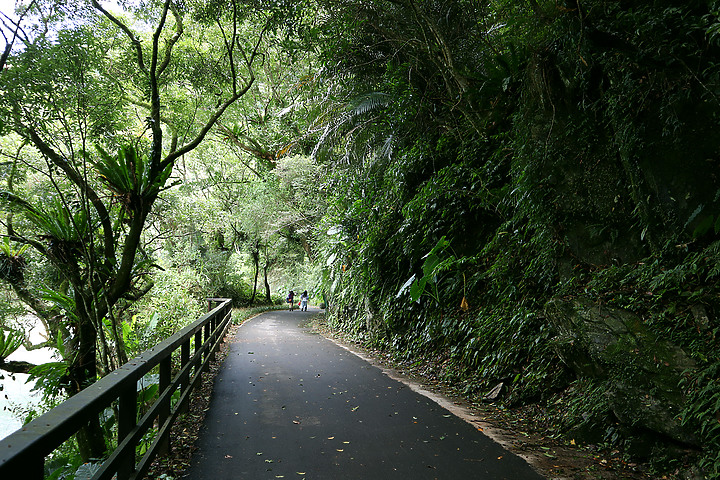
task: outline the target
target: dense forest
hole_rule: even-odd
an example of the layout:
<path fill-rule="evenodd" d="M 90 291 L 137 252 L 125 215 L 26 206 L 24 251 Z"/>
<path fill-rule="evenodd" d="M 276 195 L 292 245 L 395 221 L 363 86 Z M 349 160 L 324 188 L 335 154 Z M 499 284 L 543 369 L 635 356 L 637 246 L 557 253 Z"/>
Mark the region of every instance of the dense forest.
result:
<path fill-rule="evenodd" d="M 666 475 L 720 478 L 720 370 L 718 277 L 720 273 L 720 141 L 713 136 L 720 116 L 720 4 L 709 1 L 494 0 L 160 1 L 72 2 L 32 0 L 0 15 L 5 48 L 0 61 L 0 280 L 0 369 L 33 374 L 51 407 L 199 315 L 206 297 L 231 296 L 238 306 L 279 301 L 289 289 L 307 289 L 327 307 L 327 321 L 334 328 L 403 359 L 442 365 L 442 375 L 470 397 L 490 393 L 507 409 L 533 404 L 552 434 L 579 442 L 608 445 Z M 37 366 L 5 359 L 26 342 L 28 327 L 41 321 L 59 361 Z M 101 457 L 105 424 L 86 427 L 76 441 L 82 458 Z"/>

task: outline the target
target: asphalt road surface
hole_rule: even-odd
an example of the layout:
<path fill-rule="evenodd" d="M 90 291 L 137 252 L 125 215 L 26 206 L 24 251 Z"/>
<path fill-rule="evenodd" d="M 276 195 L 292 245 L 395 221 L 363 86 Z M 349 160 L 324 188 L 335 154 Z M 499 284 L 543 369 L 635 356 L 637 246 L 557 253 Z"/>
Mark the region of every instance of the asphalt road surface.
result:
<path fill-rule="evenodd" d="M 435 479 L 530 480 L 543 479 L 525 461 L 506 450 L 468 423 L 401 383 L 388 377 L 381 370 L 343 348 L 302 326 L 316 311 L 296 311 L 269 312 L 248 321 L 240 327 L 215 382 L 215 387 L 196 452 L 185 478 L 192 480 L 265 479 L 309 480 L 344 479 L 382 480 L 389 479 Z"/>

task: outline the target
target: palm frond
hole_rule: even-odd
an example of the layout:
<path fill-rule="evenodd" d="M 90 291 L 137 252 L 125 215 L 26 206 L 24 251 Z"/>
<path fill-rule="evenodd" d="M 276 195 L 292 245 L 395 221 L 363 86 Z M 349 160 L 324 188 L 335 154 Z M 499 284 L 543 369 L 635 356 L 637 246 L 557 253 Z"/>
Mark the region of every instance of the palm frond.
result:
<path fill-rule="evenodd" d="M 350 102 L 350 112 L 353 117 L 357 116 L 361 116 L 373 111 L 383 108 L 390 104 L 391 100 L 391 96 L 388 94 L 380 92 L 373 92 L 356 97 Z"/>

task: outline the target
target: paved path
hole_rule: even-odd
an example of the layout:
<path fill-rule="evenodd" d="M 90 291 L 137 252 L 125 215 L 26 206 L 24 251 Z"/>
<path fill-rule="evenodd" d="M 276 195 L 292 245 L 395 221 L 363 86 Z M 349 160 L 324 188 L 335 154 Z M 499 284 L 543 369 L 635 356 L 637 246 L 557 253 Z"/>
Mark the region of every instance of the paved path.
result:
<path fill-rule="evenodd" d="M 214 392 L 201 434 L 198 451 L 193 458 L 186 478 L 191 480 L 266 479 L 350 480 L 427 479 L 542 480 L 525 461 L 505 450 L 476 429 L 427 398 L 383 374 L 381 370 L 301 325 L 316 312 L 306 312 L 270 312 L 250 320 L 240 327 L 223 366 L 216 379 Z"/>

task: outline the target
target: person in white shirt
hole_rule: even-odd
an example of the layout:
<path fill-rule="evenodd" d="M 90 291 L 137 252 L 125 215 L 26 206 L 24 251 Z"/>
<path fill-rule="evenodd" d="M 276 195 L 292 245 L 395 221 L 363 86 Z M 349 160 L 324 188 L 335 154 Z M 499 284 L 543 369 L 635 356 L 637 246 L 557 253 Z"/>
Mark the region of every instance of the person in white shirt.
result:
<path fill-rule="evenodd" d="M 307 311 L 308 295 L 307 291 L 306 290 L 301 294 L 300 301 L 300 307 L 301 311 Z"/>

